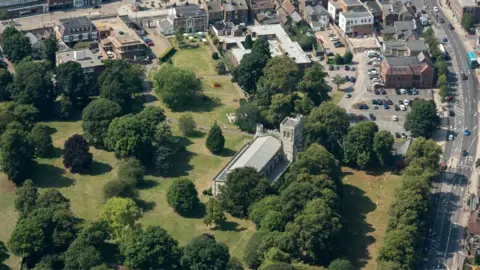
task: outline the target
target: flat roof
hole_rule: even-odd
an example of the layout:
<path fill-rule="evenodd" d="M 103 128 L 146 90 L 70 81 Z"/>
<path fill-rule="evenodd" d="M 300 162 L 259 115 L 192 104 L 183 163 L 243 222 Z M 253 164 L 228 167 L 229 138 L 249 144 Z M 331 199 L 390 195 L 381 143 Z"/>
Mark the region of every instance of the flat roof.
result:
<path fill-rule="evenodd" d="M 94 22 L 97 27 L 99 31 L 106 30 L 110 30 L 110 35 L 109 39 L 111 39 L 117 45 L 133 44 L 137 43 L 142 44 L 144 43 L 142 39 L 140 39 L 133 29 L 129 28 L 125 23 L 119 16 L 114 18 L 95 20 Z"/>
<path fill-rule="evenodd" d="M 272 136 L 266 136 L 264 137 L 257 137 L 254 141 L 248 148 L 228 169 L 229 171 L 237 168 L 248 167 L 254 167 L 259 173 L 267 164 L 276 154 L 281 148 L 281 144 L 280 140 Z"/>
<path fill-rule="evenodd" d="M 347 6 L 357 6 L 362 5 L 360 1 L 356 0 L 343 0 L 343 3 Z"/>
<path fill-rule="evenodd" d="M 476 0 L 458 0 L 459 4 L 463 7 L 476 7 L 477 5 Z"/>
<path fill-rule="evenodd" d="M 365 11 L 350 11 L 342 12 L 341 14 L 346 18 L 356 18 L 369 17 L 373 17 L 373 16 L 369 11 L 363 10 Z M 373 20 L 372 23 L 373 25 Z"/>
<path fill-rule="evenodd" d="M 91 67 L 100 66 L 104 65 L 102 61 L 90 50 L 88 49 L 84 49 L 86 50 L 67 51 L 63 52 L 57 52 L 56 55 L 56 60 L 57 58 L 56 65 L 57 65 L 71 61 L 72 61 L 76 62 L 80 64 L 82 68 L 86 68 Z M 80 59 L 76 59 L 75 56 L 76 52 L 78 56 L 79 55 L 83 55 L 84 56 Z"/>

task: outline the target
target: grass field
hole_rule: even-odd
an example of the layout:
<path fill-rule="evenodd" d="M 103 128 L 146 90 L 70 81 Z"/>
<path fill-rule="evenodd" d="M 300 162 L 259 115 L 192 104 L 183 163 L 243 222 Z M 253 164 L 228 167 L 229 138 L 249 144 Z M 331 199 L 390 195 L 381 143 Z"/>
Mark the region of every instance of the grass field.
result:
<path fill-rule="evenodd" d="M 340 91 L 333 91 L 332 94 L 331 99 L 332 97 L 332 102 L 335 104 L 339 104 L 342 99 L 345 95 L 345 93 Z"/>
<path fill-rule="evenodd" d="M 217 74 L 214 69 L 215 67 L 215 60 L 212 59 L 212 52 L 207 44 L 200 44 L 199 48 L 187 49 L 179 49 L 178 47 L 176 52 L 171 59 L 174 65 L 179 66 L 186 68 L 190 68 L 196 73 L 200 76 L 203 75 L 215 75 Z"/>
<path fill-rule="evenodd" d="M 348 225 L 349 231 L 345 239 L 349 239 L 351 245 L 346 255 L 355 265 L 359 269 L 376 269 L 376 258 L 378 255 L 379 249 L 383 242 L 385 230 L 388 222 L 388 217 L 387 212 L 394 195 L 395 188 L 400 184 L 400 176 L 387 173 L 376 175 L 370 175 L 363 171 L 358 171 L 348 168 L 343 168 L 344 175 L 343 182 L 345 187 L 342 201 L 343 217 Z"/>

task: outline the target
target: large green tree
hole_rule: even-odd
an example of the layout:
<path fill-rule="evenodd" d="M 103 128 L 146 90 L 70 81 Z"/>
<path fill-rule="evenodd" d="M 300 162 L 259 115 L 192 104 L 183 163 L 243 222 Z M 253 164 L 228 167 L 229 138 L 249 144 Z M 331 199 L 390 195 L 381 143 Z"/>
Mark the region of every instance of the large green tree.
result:
<path fill-rule="evenodd" d="M 225 141 L 222 131 L 220 127 L 217 123 L 216 121 L 215 121 L 208 133 L 206 141 L 206 146 L 209 151 L 215 154 L 216 154 L 222 151 L 224 147 Z"/>
<path fill-rule="evenodd" d="M 265 114 L 264 118 L 273 126 L 278 126 L 281 121 L 286 117 L 290 116 L 294 111 L 294 104 L 295 96 L 291 94 L 274 94 L 271 98 L 271 103 L 268 109 L 263 112 Z"/>
<path fill-rule="evenodd" d="M 252 204 L 249 208 L 249 219 L 253 221 L 258 228 L 260 228 L 261 222 L 265 216 L 266 216 L 269 211 L 280 211 L 281 209 L 281 203 L 278 195 L 270 195 Z"/>
<path fill-rule="evenodd" d="M 212 225 L 214 226 L 218 225 L 226 220 L 226 215 L 225 217 L 224 211 L 218 200 L 212 198 L 207 202 L 206 207 L 206 212 L 204 218 L 204 224 L 208 226 Z"/>
<path fill-rule="evenodd" d="M 7 174 L 8 178 L 18 185 L 22 183 L 29 177 L 35 164 L 35 149 L 30 143 L 25 133 L 18 130 L 8 130 L 2 134 L 0 138 L 0 154 L 1 152 L 0 164 L 3 172 Z"/>
<path fill-rule="evenodd" d="M 407 131 L 411 131 L 414 136 L 422 136 L 428 138 L 432 136 L 433 132 L 439 128 L 440 124 L 440 118 L 437 114 L 435 102 L 421 99 L 414 101 L 412 105 L 411 111 L 406 116 L 405 122 L 404 126 Z"/>
<path fill-rule="evenodd" d="M 270 183 L 255 169 L 251 167 L 236 168 L 228 174 L 224 186 L 220 187 L 221 192 L 218 198 L 220 203 L 225 210 L 234 216 L 241 217 L 247 216 L 248 209 L 251 204 L 270 194 Z"/>
<path fill-rule="evenodd" d="M 30 41 L 28 37 L 24 36 L 20 31 L 11 35 L 4 35 L 3 42 L 3 53 L 13 61 L 17 63 L 26 57 L 31 55 L 32 49 Z"/>
<path fill-rule="evenodd" d="M 45 48 L 44 52 L 45 56 L 46 59 L 51 62 L 52 67 L 55 67 L 56 65 L 56 53 L 58 50 L 58 42 L 55 37 L 56 36 L 52 36 L 44 40 Z"/>
<path fill-rule="evenodd" d="M 85 108 L 82 113 L 82 126 L 87 140 L 94 145 L 99 146 L 103 145 L 103 141 L 108 130 L 108 128 L 112 120 L 121 115 L 122 111 L 121 107 L 116 102 L 103 98 L 98 98 L 90 103 Z"/>
<path fill-rule="evenodd" d="M 199 203 L 198 194 L 195 186 L 192 181 L 186 178 L 180 178 L 175 180 L 169 188 L 167 194 L 167 201 L 170 206 L 176 211 L 181 214 L 188 214 L 192 212 Z"/>
<path fill-rule="evenodd" d="M 405 158 L 406 162 L 409 166 L 418 166 L 424 170 L 434 171 L 438 171 L 438 168 L 440 161 L 442 153 L 442 149 L 434 140 L 422 138 L 418 138 L 412 143 L 409 149 L 406 154 Z"/>
<path fill-rule="evenodd" d="M 10 269 L 4 265 L 3 262 L 7 260 L 10 256 L 8 253 L 7 247 L 5 245 L 1 240 L 0 243 L 0 269 Z"/>
<path fill-rule="evenodd" d="M 373 122 L 362 122 L 353 126 L 349 131 L 344 139 L 343 147 L 344 153 L 344 161 L 348 164 L 358 167 L 362 169 L 367 169 L 375 163 L 376 159 L 375 153 L 373 148 L 375 134 L 378 132 L 378 126 Z"/>
<path fill-rule="evenodd" d="M 385 237 L 384 242 L 379 252 L 379 256 L 377 258 L 377 262 L 394 262 L 401 267 L 399 269 L 414 269 L 415 265 L 419 258 L 414 248 L 416 239 L 413 234 L 415 227 L 410 226 L 406 226 L 392 231 L 386 234 Z"/>
<path fill-rule="evenodd" d="M 61 93 L 63 96 L 73 102 L 79 99 L 84 99 L 88 97 L 89 93 L 89 88 L 82 68 L 80 64 L 73 61 L 68 61 L 70 62 L 63 63 L 57 66 L 55 79 L 59 94 Z"/>
<path fill-rule="evenodd" d="M 277 92 L 286 93 L 290 93 L 296 90 L 297 84 L 300 78 L 299 70 L 297 65 L 293 59 L 287 56 L 282 57 L 275 57 L 270 59 L 263 70 L 263 75 L 260 79 L 258 83 L 263 87 L 271 89 Z"/>
<path fill-rule="evenodd" d="M 331 88 L 326 81 L 325 78 L 327 75 L 322 65 L 316 63 L 310 67 L 305 70 L 302 80 L 298 84 L 298 89 L 302 92 L 306 94 L 317 106 L 323 102 L 330 100 L 329 92 L 331 92 Z"/>
<path fill-rule="evenodd" d="M 376 134 L 375 135 L 373 145 L 373 149 L 375 153 L 378 160 L 382 166 L 385 166 L 390 164 L 392 157 L 392 150 L 394 142 L 394 138 L 392 134 L 390 132 L 382 130 Z"/>
<path fill-rule="evenodd" d="M 473 25 L 473 17 L 471 13 L 467 12 L 463 14 L 461 22 L 462 26 L 466 31 L 470 31 Z"/>
<path fill-rule="evenodd" d="M 238 108 L 235 113 L 236 116 L 235 123 L 241 130 L 246 131 L 250 133 L 254 133 L 256 129 L 256 124 L 261 124 L 263 121 L 259 108 L 253 103 L 249 102 L 245 103 Z"/>
<path fill-rule="evenodd" d="M 280 193 L 281 210 L 284 220 L 289 221 L 293 220 L 297 215 L 301 213 L 307 203 L 312 200 L 318 198 L 322 196 L 320 189 L 316 186 L 310 183 L 306 182 L 297 182 L 291 184 L 284 190 Z"/>
<path fill-rule="evenodd" d="M 121 253 L 125 258 L 125 266 L 136 269 L 177 269 L 180 265 L 181 251 L 176 240 L 167 233 L 169 232 L 158 226 L 148 226 L 145 230 L 139 229 L 123 238 L 120 244 L 120 249 Z"/>
<path fill-rule="evenodd" d="M 34 210 L 36 206 L 38 195 L 38 191 L 34 184 L 31 180 L 26 180 L 21 187 L 17 188 L 15 195 L 15 202 L 14 200 L 15 210 L 19 213 L 21 217 L 27 216 L 30 212 Z"/>
<path fill-rule="evenodd" d="M 142 214 L 140 209 L 138 208 L 133 200 L 128 198 L 118 198 L 114 197 L 107 200 L 101 211 L 101 218 L 108 223 L 109 226 L 114 238 L 119 238 L 122 234 L 125 229 L 134 227 L 135 224 Z"/>
<path fill-rule="evenodd" d="M 93 161 L 93 155 L 89 151 L 89 145 L 87 141 L 81 135 L 75 134 L 66 141 L 64 145 L 63 156 L 63 165 L 73 173 L 78 173 L 83 172 L 89 168 Z"/>
<path fill-rule="evenodd" d="M 304 126 L 306 144 L 307 146 L 313 143 L 318 143 L 324 146 L 330 152 L 338 158 L 341 157 L 342 151 L 342 145 L 344 136 L 347 134 L 350 124 L 348 115 L 344 109 L 331 102 L 326 102 L 321 104 L 318 108 L 313 109 L 312 111 L 305 121 L 305 128 Z"/>
<path fill-rule="evenodd" d="M 230 256 L 228 248 L 225 244 L 216 242 L 214 236 L 206 234 L 194 237 L 187 245 L 184 249 L 184 253 L 181 259 L 181 264 L 185 269 L 198 270 L 225 270 L 227 266 Z"/>
<path fill-rule="evenodd" d="M 28 135 L 28 139 L 35 151 L 35 155 L 39 157 L 49 157 L 52 153 L 54 149 L 52 139 L 49 132 L 49 128 L 43 125 L 36 124 Z"/>
<path fill-rule="evenodd" d="M 91 269 L 95 266 L 100 265 L 102 262 L 101 252 L 82 238 L 78 238 L 73 242 L 65 253 L 65 269 Z"/>
<path fill-rule="evenodd" d="M 11 94 L 10 90 L 8 86 L 13 82 L 13 77 L 11 73 L 6 69 L 0 68 L 0 101 L 7 101 L 11 99 Z"/>
<path fill-rule="evenodd" d="M 335 259 L 329 264 L 328 269 L 329 270 L 353 270 L 355 269 L 351 262 L 349 260 L 345 259 Z"/>
<path fill-rule="evenodd" d="M 154 83 L 155 91 L 162 99 L 165 104 L 172 110 L 183 110 L 195 105 L 195 100 L 197 100 L 199 92 L 203 89 L 200 81 L 192 71 L 176 67 L 172 65 L 165 65 L 156 72 L 154 76 Z"/>

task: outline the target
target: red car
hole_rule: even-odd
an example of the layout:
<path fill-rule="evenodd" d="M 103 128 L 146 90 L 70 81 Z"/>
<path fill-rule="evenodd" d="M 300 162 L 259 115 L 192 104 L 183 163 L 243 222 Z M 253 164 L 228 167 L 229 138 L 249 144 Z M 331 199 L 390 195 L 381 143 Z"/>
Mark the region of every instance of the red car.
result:
<path fill-rule="evenodd" d="M 357 117 L 357 119 L 361 121 L 362 119 L 363 121 L 364 116 L 362 114 L 358 114 Z"/>
<path fill-rule="evenodd" d="M 151 42 L 147 42 L 147 44 L 150 48 L 150 46 L 154 46 L 154 43 L 150 41 Z"/>
<path fill-rule="evenodd" d="M 388 100 L 385 102 L 389 105 L 393 105 L 393 104 L 392 100 Z"/>

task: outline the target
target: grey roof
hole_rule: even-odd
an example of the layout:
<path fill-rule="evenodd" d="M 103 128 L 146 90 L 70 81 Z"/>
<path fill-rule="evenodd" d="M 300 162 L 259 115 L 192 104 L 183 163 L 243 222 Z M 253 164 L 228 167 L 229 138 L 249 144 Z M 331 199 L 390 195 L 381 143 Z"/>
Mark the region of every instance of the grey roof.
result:
<path fill-rule="evenodd" d="M 415 23 L 412 21 L 395 21 L 394 24 L 395 29 L 398 31 L 404 31 L 411 30 L 415 30 Z"/>
<path fill-rule="evenodd" d="M 398 155 L 405 156 L 412 142 L 412 139 L 410 138 L 402 142 L 400 142 L 394 143 L 392 149 L 395 155 Z"/>
<path fill-rule="evenodd" d="M 414 56 L 404 56 L 402 57 L 386 57 L 385 59 L 387 62 L 389 66 L 407 66 L 412 65 L 420 63 L 419 62 L 418 58 Z"/>
<path fill-rule="evenodd" d="M 215 0 L 207 2 L 207 5 L 209 12 L 220 12 L 222 11 L 222 7 L 221 0 Z"/>
<path fill-rule="evenodd" d="M 187 5 L 183 6 L 179 6 L 175 7 L 176 15 L 178 17 L 192 17 L 206 15 L 206 11 L 202 9 L 197 5 Z"/>
<path fill-rule="evenodd" d="M 163 30 L 166 30 L 170 28 L 173 28 L 173 24 L 168 19 L 164 19 L 159 22 L 159 26 L 158 27 Z"/>
<path fill-rule="evenodd" d="M 428 51 L 428 49 L 424 41 L 422 40 L 409 40 L 405 43 L 407 43 L 407 47 L 412 51 Z"/>
<path fill-rule="evenodd" d="M 344 12 L 342 13 L 345 18 L 355 18 L 364 17 L 373 16 L 367 11 L 357 11 L 359 12 L 351 11 L 347 11 L 349 12 Z M 372 23 L 373 25 L 373 22 Z"/>
<path fill-rule="evenodd" d="M 232 165 L 228 170 L 232 170 L 236 168 L 247 167 L 252 167 L 260 172 L 276 154 L 281 148 L 281 144 L 280 140 L 272 136 L 267 136 L 263 137 L 257 137 L 254 141 L 238 159 Z"/>
<path fill-rule="evenodd" d="M 368 1 L 366 2 L 365 3 L 365 4 L 369 10 L 373 13 L 381 13 L 382 11 L 382 7 L 380 7 L 380 5 L 375 1 Z"/>
<path fill-rule="evenodd" d="M 247 10 L 248 8 L 248 7 L 245 0 L 225 0 L 223 4 L 224 9 L 227 11 L 243 10 Z"/>
<path fill-rule="evenodd" d="M 71 51 L 57 52 L 56 55 L 57 61 L 57 65 L 71 61 L 72 61 L 76 62 L 80 64 L 82 68 L 93 67 L 98 66 L 102 66 L 104 65 L 102 61 L 89 49 L 84 49 L 86 50 L 75 50 L 78 52 L 83 52 L 85 57 L 84 58 L 79 60 L 75 59 L 75 51 Z"/>
<path fill-rule="evenodd" d="M 337 1 L 330 0 L 329 3 L 330 3 L 337 9 L 342 9 L 342 8 L 339 2 Z"/>
<path fill-rule="evenodd" d="M 307 13 L 311 16 L 314 15 L 321 16 L 323 15 L 328 16 L 329 14 L 328 12 L 323 6 L 317 5 L 313 7 L 309 5 L 305 9 Z"/>
<path fill-rule="evenodd" d="M 383 28 L 383 30 L 381 30 L 381 33 L 385 35 L 386 34 L 396 34 L 396 30 L 394 26 L 388 25 L 384 25 Z"/>
<path fill-rule="evenodd" d="M 69 33 L 73 31 L 80 33 L 81 32 L 89 32 L 96 29 L 95 25 L 85 16 L 80 16 L 82 17 L 75 17 L 71 18 L 59 19 L 60 24 L 63 26 L 65 33 Z"/>
<path fill-rule="evenodd" d="M 356 0 L 343 0 L 344 4 L 347 6 L 358 6 L 362 5 L 360 1 Z"/>
<path fill-rule="evenodd" d="M 291 14 L 290 15 L 291 18 L 293 22 L 297 23 L 302 21 L 302 18 L 296 11 Z"/>
<path fill-rule="evenodd" d="M 30 33 L 26 33 L 25 36 L 29 38 L 31 46 L 32 45 L 33 45 L 39 41 L 37 37 L 32 33 L 28 32 Z"/>

